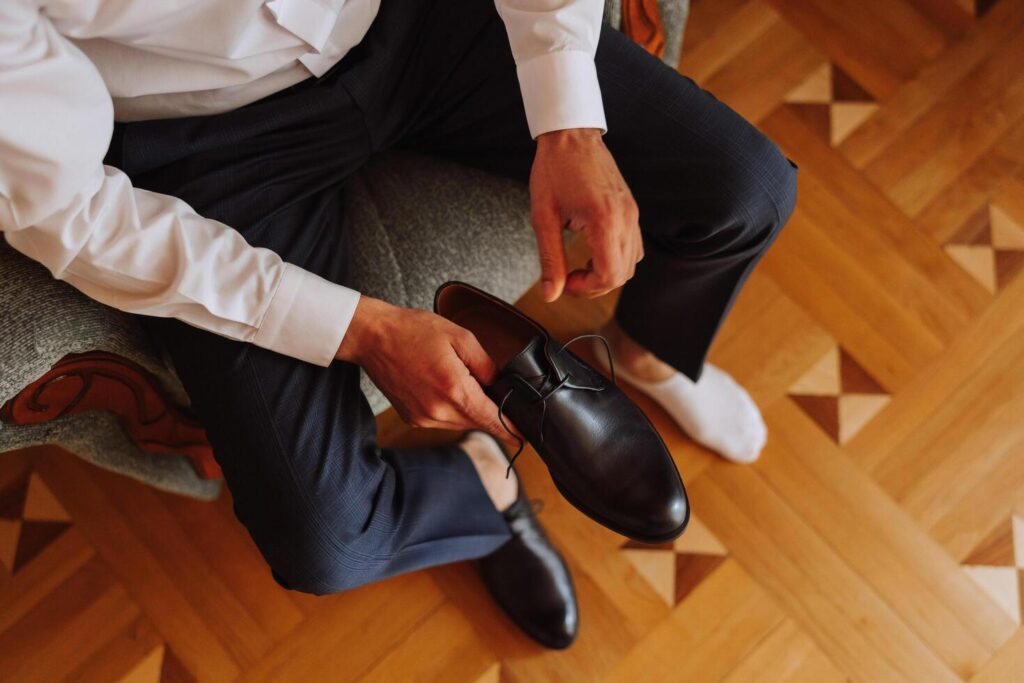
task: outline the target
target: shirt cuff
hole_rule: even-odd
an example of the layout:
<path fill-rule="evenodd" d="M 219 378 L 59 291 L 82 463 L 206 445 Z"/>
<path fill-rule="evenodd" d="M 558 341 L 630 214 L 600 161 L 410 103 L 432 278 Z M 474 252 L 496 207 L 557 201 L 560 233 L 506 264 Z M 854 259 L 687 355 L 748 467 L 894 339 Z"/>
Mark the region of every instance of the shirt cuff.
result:
<path fill-rule="evenodd" d="M 292 264 L 285 263 L 282 278 L 253 341 L 257 346 L 325 367 L 331 364 L 351 321 L 360 297 L 359 292 L 331 282 Z"/>
<path fill-rule="evenodd" d="M 546 132 L 575 128 L 597 128 L 607 133 L 605 114 L 593 56 L 586 52 L 574 50 L 563 50 L 534 57 L 518 65 L 517 71 L 530 132 L 534 139 Z"/>

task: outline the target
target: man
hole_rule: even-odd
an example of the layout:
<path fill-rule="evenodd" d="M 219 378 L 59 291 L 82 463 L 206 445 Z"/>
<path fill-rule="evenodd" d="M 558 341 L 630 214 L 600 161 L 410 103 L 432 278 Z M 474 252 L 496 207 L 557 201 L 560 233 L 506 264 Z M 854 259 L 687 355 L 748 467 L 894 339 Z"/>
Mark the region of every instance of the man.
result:
<path fill-rule="evenodd" d="M 401 309 L 349 290 L 341 186 L 371 155 L 400 145 L 529 182 L 545 299 L 599 296 L 625 284 L 614 320 L 606 327 L 622 376 L 653 396 L 694 438 L 732 460 L 749 463 L 764 444 L 764 426 L 749 396 L 723 372 L 703 362 L 711 340 L 747 275 L 784 224 L 795 203 L 795 171 L 770 141 L 713 97 L 601 23 L 602 7 L 597 0 L 290 0 L 8 0 L 0 6 L 0 224 L 10 244 L 89 296 L 140 315 L 167 347 L 213 445 L 242 520 L 283 586 L 318 593 L 343 590 L 409 570 L 492 554 L 522 535 L 508 513 L 522 497 L 493 440 L 471 436 L 458 447 L 413 451 L 379 449 L 373 418 L 357 386 L 360 365 L 410 424 L 451 429 L 477 428 L 503 438 L 496 407 L 480 389 L 493 379 L 496 367 L 470 333 L 431 313 Z M 587 268 L 567 273 L 561 238 L 564 229 L 582 232 L 593 256 Z"/>

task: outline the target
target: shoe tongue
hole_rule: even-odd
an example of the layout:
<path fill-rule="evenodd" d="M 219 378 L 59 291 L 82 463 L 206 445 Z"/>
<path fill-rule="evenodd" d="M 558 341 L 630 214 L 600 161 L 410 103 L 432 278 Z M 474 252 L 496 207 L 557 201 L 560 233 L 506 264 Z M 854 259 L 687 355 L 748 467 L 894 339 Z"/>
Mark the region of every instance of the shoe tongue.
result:
<path fill-rule="evenodd" d="M 500 370 L 499 376 L 514 374 L 528 380 L 535 377 L 546 375 L 550 369 L 550 364 L 545 353 L 545 347 L 547 340 L 541 336 L 536 336 L 527 345 Z"/>

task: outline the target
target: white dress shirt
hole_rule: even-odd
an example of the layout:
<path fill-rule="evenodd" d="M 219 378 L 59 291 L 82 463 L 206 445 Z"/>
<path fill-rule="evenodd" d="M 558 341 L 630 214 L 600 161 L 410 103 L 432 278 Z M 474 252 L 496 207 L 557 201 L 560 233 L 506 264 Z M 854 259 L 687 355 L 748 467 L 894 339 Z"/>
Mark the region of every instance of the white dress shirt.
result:
<path fill-rule="evenodd" d="M 180 199 L 134 188 L 123 172 L 102 164 L 115 121 L 210 114 L 237 108 L 313 76 L 320 77 L 366 35 L 382 0 L 0 0 L 0 228 L 9 244 L 95 300 L 132 313 L 176 318 L 200 328 L 324 366 L 331 363 L 355 310 L 359 294 L 281 260 L 273 251 L 250 246 L 235 229 L 201 216 Z M 566 128 L 607 128 L 594 63 L 602 13 L 602 0 L 494 0 L 508 32 L 532 136 Z"/>

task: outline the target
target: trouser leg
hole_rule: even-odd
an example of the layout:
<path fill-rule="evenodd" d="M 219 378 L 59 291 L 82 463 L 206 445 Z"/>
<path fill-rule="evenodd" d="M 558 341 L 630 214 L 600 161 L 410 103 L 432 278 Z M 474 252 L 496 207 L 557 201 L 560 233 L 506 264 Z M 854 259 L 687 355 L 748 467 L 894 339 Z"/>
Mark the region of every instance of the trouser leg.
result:
<path fill-rule="evenodd" d="M 699 376 L 710 343 L 746 279 L 784 225 L 796 202 L 796 169 L 770 140 L 727 106 L 611 28 L 604 27 L 595 59 L 609 128 L 605 141 L 638 203 L 646 256 L 623 289 L 615 315 L 621 326 L 640 343 L 695 380 Z M 460 14 L 479 35 L 468 54 L 429 97 L 445 104 L 408 136 L 406 146 L 527 181 L 535 150 L 527 128 L 512 57 L 497 13 L 466 0 L 451 0 L 445 11 Z"/>
<path fill-rule="evenodd" d="M 281 583 L 313 594 L 339 591 L 423 567 L 481 556 L 501 546 L 509 536 L 508 527 L 489 499 L 469 459 L 457 449 L 391 450 L 377 446 L 374 418 L 359 388 L 357 367 L 340 361 L 325 369 L 167 319 L 142 318 L 148 328 L 167 349 L 207 433 L 234 500 L 235 510 Z M 119 125 L 108 162 L 125 169 L 137 187 L 181 197 L 202 215 L 222 221 L 240 231 L 252 245 L 274 249 L 282 258 L 337 283 L 349 285 L 348 245 L 342 198 L 343 181 L 365 161 L 371 149 L 361 115 L 337 80 L 310 82 L 238 111 L 207 117 Z"/>

